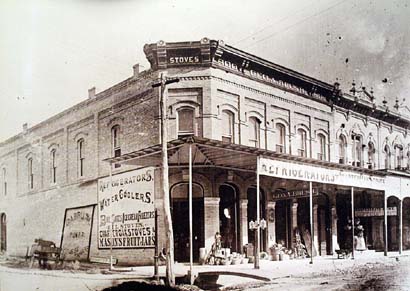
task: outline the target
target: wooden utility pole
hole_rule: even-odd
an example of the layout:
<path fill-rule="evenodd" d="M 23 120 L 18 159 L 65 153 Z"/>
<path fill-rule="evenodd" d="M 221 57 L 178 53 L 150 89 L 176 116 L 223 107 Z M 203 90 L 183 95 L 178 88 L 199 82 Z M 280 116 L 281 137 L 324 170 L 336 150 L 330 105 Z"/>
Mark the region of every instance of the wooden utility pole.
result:
<path fill-rule="evenodd" d="M 175 286 L 175 276 L 173 268 L 174 266 L 174 244 L 172 220 L 170 206 L 169 184 L 168 175 L 169 177 L 167 146 L 168 137 L 167 130 L 167 124 L 166 85 L 177 82 L 179 82 L 179 79 L 168 79 L 164 77 L 162 72 L 160 81 L 152 85 L 152 87 L 160 87 L 160 103 L 161 117 L 160 121 L 161 131 L 162 159 L 162 193 L 164 210 L 166 239 L 166 284 L 170 286 Z"/>

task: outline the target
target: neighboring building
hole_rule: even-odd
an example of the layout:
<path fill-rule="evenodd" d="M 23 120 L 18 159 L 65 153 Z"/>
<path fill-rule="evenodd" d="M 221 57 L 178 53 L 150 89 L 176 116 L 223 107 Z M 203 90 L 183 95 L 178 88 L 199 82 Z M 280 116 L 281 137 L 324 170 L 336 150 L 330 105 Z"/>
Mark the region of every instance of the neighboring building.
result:
<path fill-rule="evenodd" d="M 365 241 L 370 249 L 383 250 L 385 246 L 383 232 L 387 229 L 388 250 L 399 250 L 401 240 L 405 249 L 410 248 L 410 110 L 406 107 L 377 106 L 372 92 L 355 86 L 348 92 L 342 92 L 337 83 L 329 84 L 272 63 L 217 41 L 204 38 L 199 42 L 159 43 L 144 46 L 144 51 L 151 65 L 149 70 L 140 73 L 136 65 L 132 77 L 98 94 L 91 88 L 88 99 L 30 128 L 24 127 L 24 131 L 0 144 L 0 180 L 1 250 L 10 255 L 24 256 L 29 246 L 39 237 L 57 242 L 61 241 L 67 209 L 74 209 L 98 203 L 98 181 L 124 173 L 142 166 L 159 166 L 160 122 L 160 89 L 151 87 L 163 71 L 169 77 L 178 77 L 180 82 L 168 86 L 167 101 L 169 141 L 170 189 L 175 241 L 175 259 L 180 262 L 188 259 L 188 191 L 187 146 L 193 145 L 194 258 L 198 259 L 200 247 L 210 248 L 215 232 L 221 231 L 223 245 L 241 253 L 245 244 L 254 242 L 254 234 L 248 228 L 249 220 L 256 220 L 256 158 L 262 156 L 261 189 L 261 216 L 267 220 L 268 227 L 262 231 L 261 247 L 264 251 L 275 242 L 282 242 L 289 247 L 293 245 L 295 228 L 304 233 L 309 227 L 309 181 L 314 181 L 314 244 L 320 255 L 332 254 L 336 248 L 348 246 L 350 236 L 346 231 L 351 214 L 351 190 L 354 185 L 354 209 L 365 230 Z M 86 257 L 108 257 L 112 253 L 121 263 L 140 264 L 152 263 L 154 253 L 152 248 L 127 249 L 118 245 L 111 248 L 102 247 L 98 227 L 103 225 L 97 211 L 92 211 L 90 243 Z M 165 246 L 159 167 L 155 169 L 155 204 L 159 212 L 159 246 Z M 386 228 L 384 221 L 385 200 L 390 209 Z"/>

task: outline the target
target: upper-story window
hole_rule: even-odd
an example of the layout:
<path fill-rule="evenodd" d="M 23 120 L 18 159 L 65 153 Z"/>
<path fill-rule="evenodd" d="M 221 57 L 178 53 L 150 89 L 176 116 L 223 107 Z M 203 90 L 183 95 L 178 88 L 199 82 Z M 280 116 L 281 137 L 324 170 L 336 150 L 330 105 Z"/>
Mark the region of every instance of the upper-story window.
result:
<path fill-rule="evenodd" d="M 319 135 L 318 133 L 319 144 L 319 148 L 318 159 L 321 160 L 326 160 L 327 158 L 327 148 L 326 137 L 325 135 L 320 133 Z"/>
<path fill-rule="evenodd" d="M 231 111 L 225 110 L 223 110 L 222 113 L 222 141 L 230 143 L 234 142 L 234 115 Z"/>
<path fill-rule="evenodd" d="M 370 141 L 368 144 L 368 169 L 374 169 L 375 165 L 375 148 L 374 143 Z"/>
<path fill-rule="evenodd" d="M 54 184 L 56 183 L 57 175 L 56 177 L 57 171 L 56 154 L 56 149 L 53 149 L 50 153 L 50 179 L 51 177 L 50 181 L 53 185 Z"/>
<path fill-rule="evenodd" d="M 3 195 L 7 195 L 7 170 L 8 169 L 4 168 L 2 170 L 2 181 L 3 185 L 2 189 L 3 191 Z"/>
<path fill-rule="evenodd" d="M 121 156 L 121 152 L 120 127 L 119 125 L 114 125 L 111 130 L 112 144 L 112 154 L 115 156 L 113 157 L 117 157 Z M 116 168 L 120 167 L 120 164 L 115 164 L 114 167 Z"/>
<path fill-rule="evenodd" d="M 307 132 L 303 129 L 299 128 L 297 131 L 298 139 L 298 156 L 303 157 L 307 157 Z"/>
<path fill-rule="evenodd" d="M 250 117 L 249 120 L 249 131 L 250 129 L 249 136 L 249 144 L 252 146 L 256 147 L 260 147 L 260 123 L 261 123 L 259 119 L 255 117 Z"/>
<path fill-rule="evenodd" d="M 85 158 L 84 151 L 85 143 L 83 138 L 82 138 L 77 141 L 77 161 L 78 173 L 78 177 L 83 177 L 84 175 L 84 164 Z"/>
<path fill-rule="evenodd" d="M 385 158 L 385 167 L 386 169 L 390 169 L 391 167 L 391 154 L 390 147 L 386 144 L 384 148 Z"/>
<path fill-rule="evenodd" d="M 34 181 L 33 164 L 33 158 L 29 157 L 27 161 L 27 167 L 28 181 L 28 185 L 29 189 L 33 189 L 34 187 Z"/>
<path fill-rule="evenodd" d="M 362 139 L 361 135 L 360 135 L 353 133 L 351 137 L 352 139 L 352 165 L 355 166 L 360 167 L 362 163 L 361 164 L 362 158 L 362 147 L 363 149 L 362 143 Z"/>
<path fill-rule="evenodd" d="M 407 149 L 407 170 L 410 170 L 410 145 Z"/>
<path fill-rule="evenodd" d="M 277 140 L 276 147 L 276 152 L 281 153 L 286 153 L 286 129 L 285 125 L 281 124 L 282 123 L 277 123 L 276 126 L 276 142 Z"/>
<path fill-rule="evenodd" d="M 339 142 L 338 140 L 339 146 L 339 163 L 341 164 L 345 164 L 347 160 L 346 153 L 347 142 L 345 137 L 344 135 L 340 135 L 339 138 Z"/>
<path fill-rule="evenodd" d="M 403 166 L 403 160 L 404 156 L 403 151 L 403 146 L 399 145 L 395 145 L 394 149 L 395 151 L 395 168 L 397 169 L 401 169 Z"/>
<path fill-rule="evenodd" d="M 195 133 L 195 124 L 194 120 L 195 116 L 195 112 L 193 108 L 182 108 L 177 111 L 178 119 L 178 136 L 190 135 L 194 135 Z"/>

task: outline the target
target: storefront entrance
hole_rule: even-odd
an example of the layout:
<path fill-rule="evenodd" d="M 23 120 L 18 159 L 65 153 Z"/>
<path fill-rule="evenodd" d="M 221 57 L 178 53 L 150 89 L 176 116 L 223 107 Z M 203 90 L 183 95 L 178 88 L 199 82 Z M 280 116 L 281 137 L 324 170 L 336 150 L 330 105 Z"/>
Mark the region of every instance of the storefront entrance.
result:
<path fill-rule="evenodd" d="M 182 262 L 189 262 L 189 217 L 188 184 L 186 183 L 175 184 L 171 189 L 171 194 L 172 216 L 174 237 L 175 261 Z M 203 188 L 198 184 L 194 183 L 192 188 L 193 192 L 193 200 L 192 204 L 193 222 L 192 231 L 193 229 L 193 261 L 199 261 L 199 249 L 204 246 L 204 209 Z"/>
<path fill-rule="evenodd" d="M 256 221 L 257 219 L 257 213 L 256 211 L 257 207 L 256 187 L 250 187 L 247 192 L 248 206 L 247 210 L 248 220 L 248 225 L 251 220 Z M 266 209 L 265 196 L 264 192 L 260 189 L 260 219 L 267 219 L 266 214 Z M 267 239 L 266 234 L 266 229 L 262 230 L 261 228 L 260 233 L 260 251 L 266 251 L 267 249 L 266 243 Z M 255 231 L 251 231 L 248 227 L 248 238 L 249 242 L 255 245 Z"/>
<path fill-rule="evenodd" d="M 232 185 L 228 184 L 224 184 L 219 187 L 219 198 L 220 196 L 219 210 L 220 232 L 222 240 L 222 247 L 229 248 L 231 249 L 231 252 L 240 252 L 239 231 L 239 222 L 238 213 L 239 213 L 237 189 Z"/>

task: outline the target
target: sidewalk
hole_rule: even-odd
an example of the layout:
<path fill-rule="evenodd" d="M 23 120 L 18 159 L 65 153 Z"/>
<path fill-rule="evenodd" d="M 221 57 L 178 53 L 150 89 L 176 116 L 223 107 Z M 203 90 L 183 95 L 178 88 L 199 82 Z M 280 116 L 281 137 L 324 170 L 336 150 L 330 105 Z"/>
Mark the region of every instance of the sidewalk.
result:
<path fill-rule="evenodd" d="M 224 272 L 224 275 L 219 276 L 218 284 L 226 286 L 254 281 L 253 279 L 245 278 L 237 275 L 233 276 L 225 273 L 240 273 L 258 276 L 271 280 L 289 277 L 318 276 L 325 274 L 340 274 L 364 265 L 371 264 L 383 264 L 387 265 L 396 263 L 396 259 L 410 261 L 410 251 L 403 252 L 400 257 L 397 252 L 389 252 L 389 256 L 385 257 L 382 252 L 370 252 L 356 253 L 355 259 L 339 259 L 335 256 L 319 257 L 315 257 L 313 264 L 310 264 L 310 259 L 279 261 L 260 260 L 260 269 L 254 269 L 253 264 L 246 264 L 223 266 L 193 265 L 193 274 L 208 272 Z M 0 275 L 4 278 L 8 274 L 14 278 L 25 277 L 27 280 L 27 274 L 31 278 L 42 277 L 46 281 L 61 281 L 62 286 L 64 281 L 74 283 L 78 281 L 87 286 L 88 290 L 102 290 L 97 287 L 111 286 L 110 284 L 133 280 L 138 281 L 150 281 L 153 276 L 154 266 L 149 266 L 133 267 L 132 270 L 126 271 L 121 268 L 110 271 L 108 265 L 85 264 L 78 270 L 69 269 L 57 270 L 43 270 L 36 268 L 30 269 L 20 262 L 16 261 L 15 266 L 11 260 L 5 261 L 4 259 L 0 261 Z M 186 275 L 189 269 L 189 265 L 177 263 L 175 266 L 175 272 L 176 276 L 181 277 Z M 165 277 L 165 266 L 160 266 L 159 273 L 161 277 Z"/>

